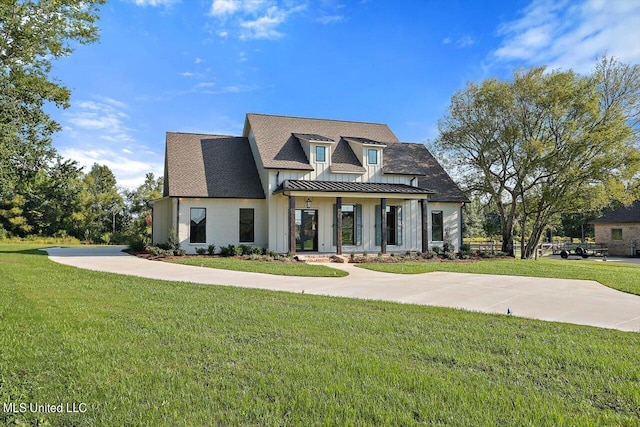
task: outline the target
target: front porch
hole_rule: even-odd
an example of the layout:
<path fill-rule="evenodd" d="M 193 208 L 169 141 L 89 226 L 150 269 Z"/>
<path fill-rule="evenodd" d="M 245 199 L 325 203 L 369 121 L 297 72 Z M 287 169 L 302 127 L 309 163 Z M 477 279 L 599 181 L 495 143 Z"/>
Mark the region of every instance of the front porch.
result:
<path fill-rule="evenodd" d="M 308 253 L 337 254 L 356 252 L 379 253 L 413 251 L 426 251 L 428 247 L 428 205 L 427 198 L 431 191 L 402 184 L 353 183 L 348 182 L 286 181 L 274 192 L 281 195 L 286 201 L 286 249 L 291 255 Z"/>

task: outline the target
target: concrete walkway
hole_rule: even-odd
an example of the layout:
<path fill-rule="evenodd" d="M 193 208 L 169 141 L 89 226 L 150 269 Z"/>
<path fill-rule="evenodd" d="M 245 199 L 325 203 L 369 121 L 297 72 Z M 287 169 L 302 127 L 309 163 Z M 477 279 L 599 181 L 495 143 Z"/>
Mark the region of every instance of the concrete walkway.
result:
<path fill-rule="evenodd" d="M 47 252 L 53 261 L 86 269 L 131 275 L 155 279 L 224 285 L 313 294 L 388 301 L 457 308 L 488 313 L 506 313 L 508 308 L 516 316 L 640 332 L 640 296 L 631 295 L 605 287 L 594 281 L 436 272 L 413 275 L 381 273 L 359 268 L 351 264 L 328 264 L 349 272 L 349 276 L 342 278 L 319 278 L 279 276 L 196 267 L 141 259 L 122 252 L 123 247 L 103 247 L 48 248 Z"/>

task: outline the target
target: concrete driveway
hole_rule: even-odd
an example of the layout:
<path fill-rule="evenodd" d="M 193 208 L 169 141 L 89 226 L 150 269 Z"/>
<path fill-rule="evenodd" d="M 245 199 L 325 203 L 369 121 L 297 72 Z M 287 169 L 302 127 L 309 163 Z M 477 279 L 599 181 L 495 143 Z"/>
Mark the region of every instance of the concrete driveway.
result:
<path fill-rule="evenodd" d="M 640 332 L 640 296 L 631 295 L 605 287 L 594 281 L 436 272 L 413 275 L 392 274 L 369 271 L 350 264 L 330 264 L 328 266 L 348 271 L 350 276 L 342 278 L 317 278 L 280 276 L 222 270 L 144 260 L 122 252 L 123 246 L 99 247 L 51 248 L 47 249 L 50 259 L 56 262 L 86 269 L 157 279 L 232 286 L 333 296 L 389 301 L 456 308 L 487 313 L 506 313 L 508 309 L 516 316 L 552 321 L 564 322 L 630 331 Z"/>

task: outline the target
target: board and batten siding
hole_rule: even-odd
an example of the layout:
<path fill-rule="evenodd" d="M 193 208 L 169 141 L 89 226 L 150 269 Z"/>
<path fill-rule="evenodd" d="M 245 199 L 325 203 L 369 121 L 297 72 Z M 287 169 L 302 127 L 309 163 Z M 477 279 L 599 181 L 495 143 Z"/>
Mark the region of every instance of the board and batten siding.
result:
<path fill-rule="evenodd" d="M 458 251 L 462 243 L 461 239 L 462 231 L 461 203 L 457 202 L 456 203 L 428 202 L 428 229 L 429 249 L 431 250 L 434 246 L 443 247 L 444 241 L 432 241 L 432 211 L 441 211 L 443 214 L 443 235 L 449 234 L 454 250 Z"/>
<path fill-rule="evenodd" d="M 178 237 L 182 248 L 189 253 L 195 253 L 196 248 L 201 247 L 205 248 L 213 243 L 218 248 L 231 244 L 235 245 L 244 244 L 263 247 L 267 245 L 267 225 L 266 204 L 265 200 L 257 199 L 213 199 L 181 198 L 179 202 L 179 218 Z M 206 208 L 206 243 L 190 243 L 190 208 Z M 254 208 L 254 242 L 239 242 L 239 208 Z"/>
<path fill-rule="evenodd" d="M 153 202 L 153 213 L 152 236 L 152 240 L 153 244 L 167 243 L 169 233 L 172 228 L 175 228 L 175 224 L 174 220 L 175 216 L 175 203 L 173 199 L 167 197 Z"/>

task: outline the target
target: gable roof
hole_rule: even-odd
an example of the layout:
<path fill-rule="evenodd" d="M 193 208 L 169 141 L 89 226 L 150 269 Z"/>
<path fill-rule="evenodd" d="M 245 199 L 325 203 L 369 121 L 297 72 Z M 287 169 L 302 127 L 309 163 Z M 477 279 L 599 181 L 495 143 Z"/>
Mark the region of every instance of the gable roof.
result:
<path fill-rule="evenodd" d="M 466 195 L 461 190 L 440 164 L 427 149 L 424 145 L 420 144 L 424 148 L 416 149 L 413 153 L 417 162 L 426 169 L 426 175 L 418 178 L 418 187 L 434 190 L 435 194 L 428 200 L 436 202 L 460 202 L 469 203 L 470 201 Z"/>
<path fill-rule="evenodd" d="M 247 138 L 229 136 L 167 132 L 166 137 L 165 164 L 165 177 L 164 196 L 191 197 L 233 198 L 245 198 L 264 199 L 265 195 Z"/>
<path fill-rule="evenodd" d="M 301 146 L 294 133 L 299 134 L 317 135 L 335 141 L 340 141 L 342 136 L 355 135 L 360 138 L 387 143 L 400 142 L 386 124 L 306 118 L 248 113 L 243 137 L 248 137 L 249 127 L 254 135 L 259 156 L 264 167 L 268 169 L 284 169 L 313 170 Z M 332 165 L 340 170 L 342 166 L 341 162 L 332 157 Z M 359 166 L 352 163 L 344 163 L 344 170 Z M 333 144 L 331 148 L 332 155 L 339 144 Z"/>
<path fill-rule="evenodd" d="M 608 213 L 599 218 L 594 219 L 590 222 L 591 224 L 602 223 L 640 223 L 640 200 L 635 202 L 630 206 L 621 208 Z"/>
<path fill-rule="evenodd" d="M 428 172 L 427 166 L 424 164 L 426 156 L 426 148 L 423 144 L 407 143 L 401 143 L 399 144 L 390 144 L 384 149 L 383 168 L 383 173 L 388 174 L 412 175 L 425 176 Z"/>

